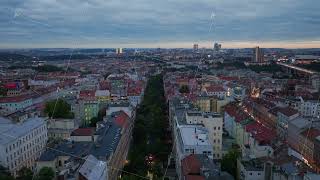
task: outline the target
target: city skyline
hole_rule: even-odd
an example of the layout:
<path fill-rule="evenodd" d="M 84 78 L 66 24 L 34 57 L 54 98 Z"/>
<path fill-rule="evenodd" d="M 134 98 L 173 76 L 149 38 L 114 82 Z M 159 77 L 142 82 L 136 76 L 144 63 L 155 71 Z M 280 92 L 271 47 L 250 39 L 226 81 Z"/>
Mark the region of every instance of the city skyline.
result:
<path fill-rule="evenodd" d="M 224 48 L 251 48 L 258 45 L 262 47 L 297 48 L 320 48 L 320 37 L 317 31 L 320 27 L 320 16 L 316 9 L 320 3 L 312 0 L 301 1 L 295 0 L 283 0 L 279 1 L 265 0 L 257 2 L 253 0 L 239 1 L 230 0 L 224 1 L 195 0 L 150 2 L 145 0 L 123 1 L 111 1 L 105 2 L 101 0 L 89 1 L 55 1 L 47 0 L 43 1 L 29 0 L 22 2 L 14 0 L 9 2 L 1 2 L 0 35 L 2 39 L 0 48 L 28 48 L 51 47 L 82 48 L 107 47 L 176 48 L 191 48 L 193 43 L 198 43 L 200 47 L 212 47 L 212 42 L 222 43 Z"/>

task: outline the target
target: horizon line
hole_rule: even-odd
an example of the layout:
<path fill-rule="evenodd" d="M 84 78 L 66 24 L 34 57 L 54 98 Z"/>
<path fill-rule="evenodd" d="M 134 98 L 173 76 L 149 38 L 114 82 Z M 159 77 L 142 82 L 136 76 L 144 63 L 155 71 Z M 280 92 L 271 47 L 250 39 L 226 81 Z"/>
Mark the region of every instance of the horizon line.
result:
<path fill-rule="evenodd" d="M 103 49 L 110 48 L 128 48 L 151 49 L 161 48 L 164 49 L 192 49 L 193 44 L 198 44 L 200 48 L 213 48 L 214 41 L 203 41 L 185 42 L 187 41 L 181 42 L 173 42 L 167 41 L 169 42 L 141 43 L 107 43 L 109 42 L 104 43 L 98 42 L 100 43 L 76 43 L 79 45 L 73 46 L 67 43 L 57 44 L 52 44 L 48 43 L 44 44 L 0 44 L 0 49 L 4 50 L 9 49 L 92 49 L 99 48 Z M 240 49 L 253 48 L 257 46 L 264 48 L 269 48 L 292 49 L 313 49 L 320 48 L 320 40 L 316 40 L 312 41 L 215 41 L 222 45 L 222 49 Z"/>

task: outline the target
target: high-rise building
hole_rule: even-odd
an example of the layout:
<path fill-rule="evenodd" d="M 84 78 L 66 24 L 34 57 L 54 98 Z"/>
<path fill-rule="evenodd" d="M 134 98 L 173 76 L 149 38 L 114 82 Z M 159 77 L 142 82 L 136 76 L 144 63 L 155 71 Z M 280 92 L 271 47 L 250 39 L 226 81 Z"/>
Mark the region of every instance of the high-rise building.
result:
<path fill-rule="evenodd" d="M 214 43 L 214 50 L 217 51 L 221 50 L 222 45 L 218 43 Z"/>
<path fill-rule="evenodd" d="M 253 61 L 256 62 L 260 63 L 264 62 L 264 54 L 262 49 L 260 48 L 258 47 L 260 46 L 256 46 L 254 49 L 253 56 Z"/>
<path fill-rule="evenodd" d="M 198 44 L 194 44 L 193 47 L 193 51 L 196 51 L 194 52 L 198 51 L 199 47 L 199 45 Z"/>
<path fill-rule="evenodd" d="M 117 48 L 116 50 L 116 54 L 122 54 L 123 52 L 122 48 Z"/>

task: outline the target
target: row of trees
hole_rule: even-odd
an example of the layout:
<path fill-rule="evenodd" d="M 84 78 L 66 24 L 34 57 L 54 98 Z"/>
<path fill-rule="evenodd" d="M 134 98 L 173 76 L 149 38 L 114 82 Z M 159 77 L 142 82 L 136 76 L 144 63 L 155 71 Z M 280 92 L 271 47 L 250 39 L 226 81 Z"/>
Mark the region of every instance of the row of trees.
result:
<path fill-rule="evenodd" d="M 263 66 L 257 65 L 252 65 L 248 66 L 251 70 L 256 72 L 258 73 L 263 72 L 267 72 L 272 73 L 281 72 L 282 70 L 280 66 L 276 64 L 272 64 L 268 65 L 261 65 Z"/>
<path fill-rule="evenodd" d="M 162 165 L 166 162 L 171 149 L 170 145 L 166 144 L 167 134 L 166 129 L 168 125 L 167 116 L 167 108 L 164 96 L 164 93 L 162 77 L 161 75 L 157 75 L 150 78 L 147 85 L 143 101 L 137 111 L 134 129 L 133 132 L 133 144 L 130 148 L 128 157 L 129 163 L 125 166 L 124 170 L 130 172 L 138 174 L 142 176 L 146 176 L 148 172 L 152 174 L 154 179 L 162 177 L 163 170 Z M 124 174 L 123 179 L 139 179 L 138 177 L 128 174 Z M 147 157 L 151 157 L 150 160 L 146 160 Z"/>

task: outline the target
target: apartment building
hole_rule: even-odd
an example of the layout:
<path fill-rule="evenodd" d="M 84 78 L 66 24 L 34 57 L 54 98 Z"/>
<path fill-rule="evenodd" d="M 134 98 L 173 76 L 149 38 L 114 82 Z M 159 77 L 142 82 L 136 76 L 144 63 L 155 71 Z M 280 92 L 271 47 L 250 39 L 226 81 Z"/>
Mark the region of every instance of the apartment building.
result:
<path fill-rule="evenodd" d="M 40 155 L 46 145 L 47 139 L 47 128 L 46 121 L 42 118 L 35 117 L 28 119 L 23 122 L 17 123 L 13 123 L 10 119 L 0 118 L 0 134 L 1 132 L 0 141 L 0 164 L 8 169 L 15 177 L 18 171 L 23 167 L 27 167 L 33 169 L 36 161 Z"/>

